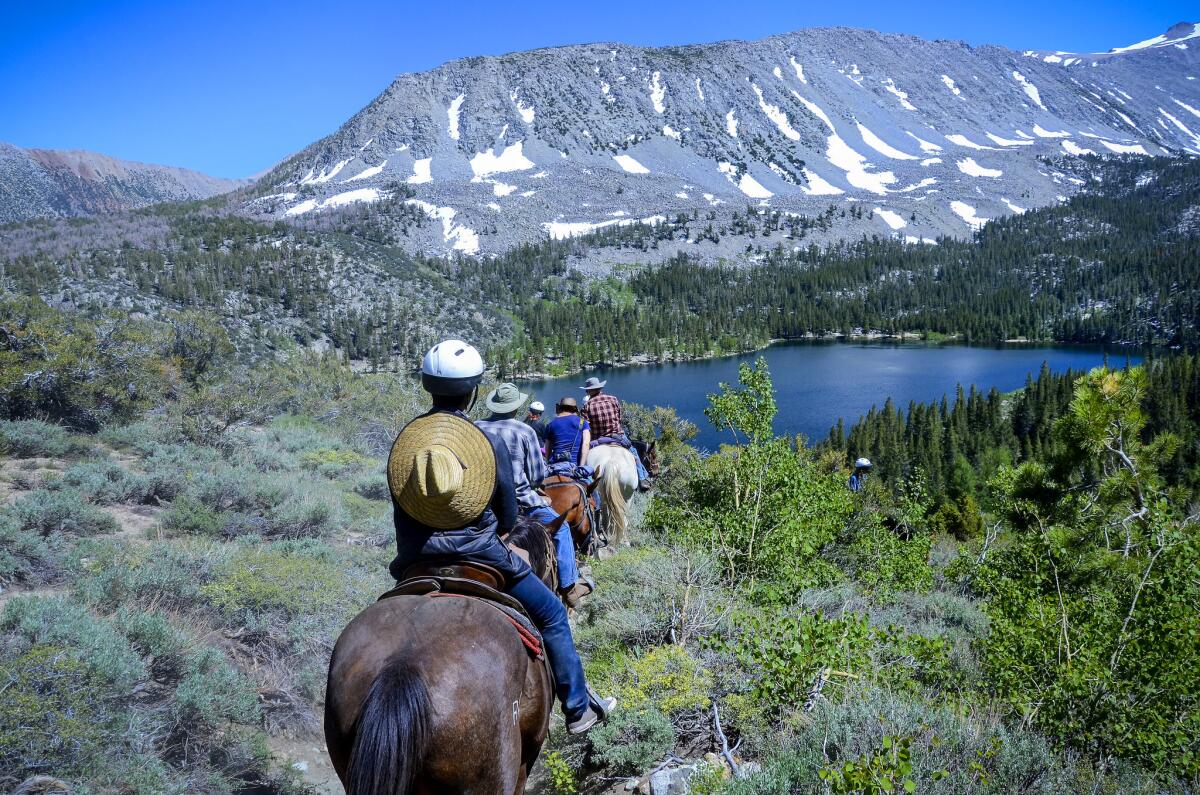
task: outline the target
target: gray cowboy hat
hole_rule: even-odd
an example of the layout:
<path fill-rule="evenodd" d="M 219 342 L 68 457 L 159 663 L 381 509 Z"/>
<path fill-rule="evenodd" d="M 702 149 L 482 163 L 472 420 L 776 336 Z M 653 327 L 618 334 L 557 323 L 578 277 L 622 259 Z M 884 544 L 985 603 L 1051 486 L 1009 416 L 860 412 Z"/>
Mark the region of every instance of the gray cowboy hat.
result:
<path fill-rule="evenodd" d="M 602 381 L 597 377 L 593 376 L 588 378 L 583 386 L 579 388 L 586 390 L 590 390 L 603 388 L 606 385 L 607 381 Z"/>
<path fill-rule="evenodd" d="M 495 413 L 502 414 L 516 411 L 527 399 L 529 395 L 522 393 L 513 383 L 502 383 L 489 394 L 486 401 L 486 406 Z"/>

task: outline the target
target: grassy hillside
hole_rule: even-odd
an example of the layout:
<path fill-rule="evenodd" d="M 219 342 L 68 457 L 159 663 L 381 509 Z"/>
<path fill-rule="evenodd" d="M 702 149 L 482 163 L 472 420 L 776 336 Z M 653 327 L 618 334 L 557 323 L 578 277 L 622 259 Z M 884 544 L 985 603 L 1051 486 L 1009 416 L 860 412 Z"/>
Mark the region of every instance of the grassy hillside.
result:
<path fill-rule="evenodd" d="M 956 538 L 937 517 L 942 503 L 919 476 L 880 481 L 858 496 L 846 490 L 842 450 L 820 453 L 769 435 L 774 400 L 766 369 L 748 369 L 712 403 L 711 417 L 741 429 L 745 445 L 701 460 L 684 442 L 690 430 L 667 410 L 637 411 L 635 424 L 659 431 L 669 471 L 650 500 L 634 503 L 635 545 L 594 566 L 599 589 L 576 617 L 576 635 L 593 683 L 621 699 L 620 713 L 585 739 L 569 739 L 557 723 L 533 786 L 547 793 L 601 792 L 654 769 L 688 763 L 693 793 L 852 793 L 914 788 L 920 792 L 1190 792 L 1198 785 L 1199 634 L 1195 572 L 1200 556 L 1193 495 L 1168 489 L 1155 469 L 1170 445 L 1195 443 L 1195 437 L 1159 438 L 1138 424 L 1146 388 L 1136 375 L 1107 373 L 1080 383 L 1058 426 L 1055 450 L 995 472 L 978 521 Z M 250 367 L 237 364 L 214 326 L 112 318 L 95 322 L 28 303 L 7 303 L 0 352 L 0 679 L 0 791 L 44 774 L 96 792 L 331 792 L 318 734 L 325 664 L 339 628 L 387 585 L 393 539 L 382 460 L 395 432 L 423 405 L 417 388 L 401 376 L 355 374 L 334 358 L 294 349 Z"/>

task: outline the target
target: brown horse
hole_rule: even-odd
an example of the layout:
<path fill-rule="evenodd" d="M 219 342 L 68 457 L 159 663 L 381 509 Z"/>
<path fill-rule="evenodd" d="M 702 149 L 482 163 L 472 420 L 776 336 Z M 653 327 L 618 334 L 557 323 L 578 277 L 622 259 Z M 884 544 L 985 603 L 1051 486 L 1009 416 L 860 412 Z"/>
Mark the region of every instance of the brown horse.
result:
<path fill-rule="evenodd" d="M 509 619 L 497 609 L 474 598 L 432 598 L 425 596 L 396 596 L 373 603 L 352 620 L 337 641 L 330 664 L 325 705 L 325 735 L 331 761 L 348 795 L 397 795 L 447 793 L 478 795 L 515 795 L 523 791 L 526 778 L 547 735 L 554 695 L 548 667 L 530 656 Z M 554 548 L 551 533 L 559 527 L 523 521 L 505 540 L 528 554 L 534 574 L 554 589 Z"/>
<path fill-rule="evenodd" d="M 564 475 L 551 475 L 542 482 L 542 491 L 550 502 L 551 509 L 560 517 L 564 517 L 572 531 L 572 535 L 577 549 L 587 553 L 595 540 L 593 537 L 595 512 L 592 495 L 598 484 L 596 480 L 586 486 L 574 479 Z"/>

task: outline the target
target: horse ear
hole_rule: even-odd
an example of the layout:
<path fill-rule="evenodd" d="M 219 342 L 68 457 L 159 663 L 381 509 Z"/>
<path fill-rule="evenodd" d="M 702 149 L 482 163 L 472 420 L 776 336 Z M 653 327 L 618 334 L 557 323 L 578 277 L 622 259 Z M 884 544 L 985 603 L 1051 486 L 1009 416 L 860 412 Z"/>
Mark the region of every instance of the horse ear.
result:
<path fill-rule="evenodd" d="M 558 531 L 563 525 L 566 520 L 567 516 L 571 509 L 568 510 L 559 515 L 556 520 L 547 525 L 547 529 L 552 535 Z"/>
<path fill-rule="evenodd" d="M 599 478 L 594 478 L 590 484 L 586 488 L 586 492 L 590 497 L 598 486 L 600 482 Z"/>

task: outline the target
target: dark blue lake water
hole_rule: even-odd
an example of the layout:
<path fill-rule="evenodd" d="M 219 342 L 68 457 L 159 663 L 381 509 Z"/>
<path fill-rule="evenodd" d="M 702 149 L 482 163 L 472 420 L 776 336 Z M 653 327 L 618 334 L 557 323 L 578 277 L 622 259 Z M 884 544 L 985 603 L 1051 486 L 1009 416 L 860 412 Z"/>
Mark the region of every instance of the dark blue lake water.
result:
<path fill-rule="evenodd" d="M 523 382 L 522 390 L 531 391 L 551 409 L 556 399 L 567 394 L 582 398 L 580 386 L 589 374 L 608 380 L 606 390 L 627 401 L 650 405 L 668 405 L 699 427 L 700 433 L 693 443 L 711 451 L 727 438 L 710 424 L 703 414 L 707 395 L 717 390 L 719 382 L 736 382 L 738 365 L 762 355 L 767 359 L 776 388 L 779 411 L 775 423 L 776 433 L 801 433 L 819 442 L 841 416 L 848 427 L 874 405 L 881 406 L 890 395 L 902 411 L 910 401 L 932 401 L 953 393 L 958 384 L 1009 391 L 1021 387 L 1030 372 L 1035 376 L 1045 361 L 1053 371 L 1086 370 L 1101 364 L 1107 355 L 1113 366 L 1141 362 L 1141 354 L 1131 349 L 1088 346 L 1037 347 L 1033 346 L 977 347 L 955 345 L 798 343 L 775 345 L 758 354 L 687 363 L 603 369 L 566 378 Z"/>

